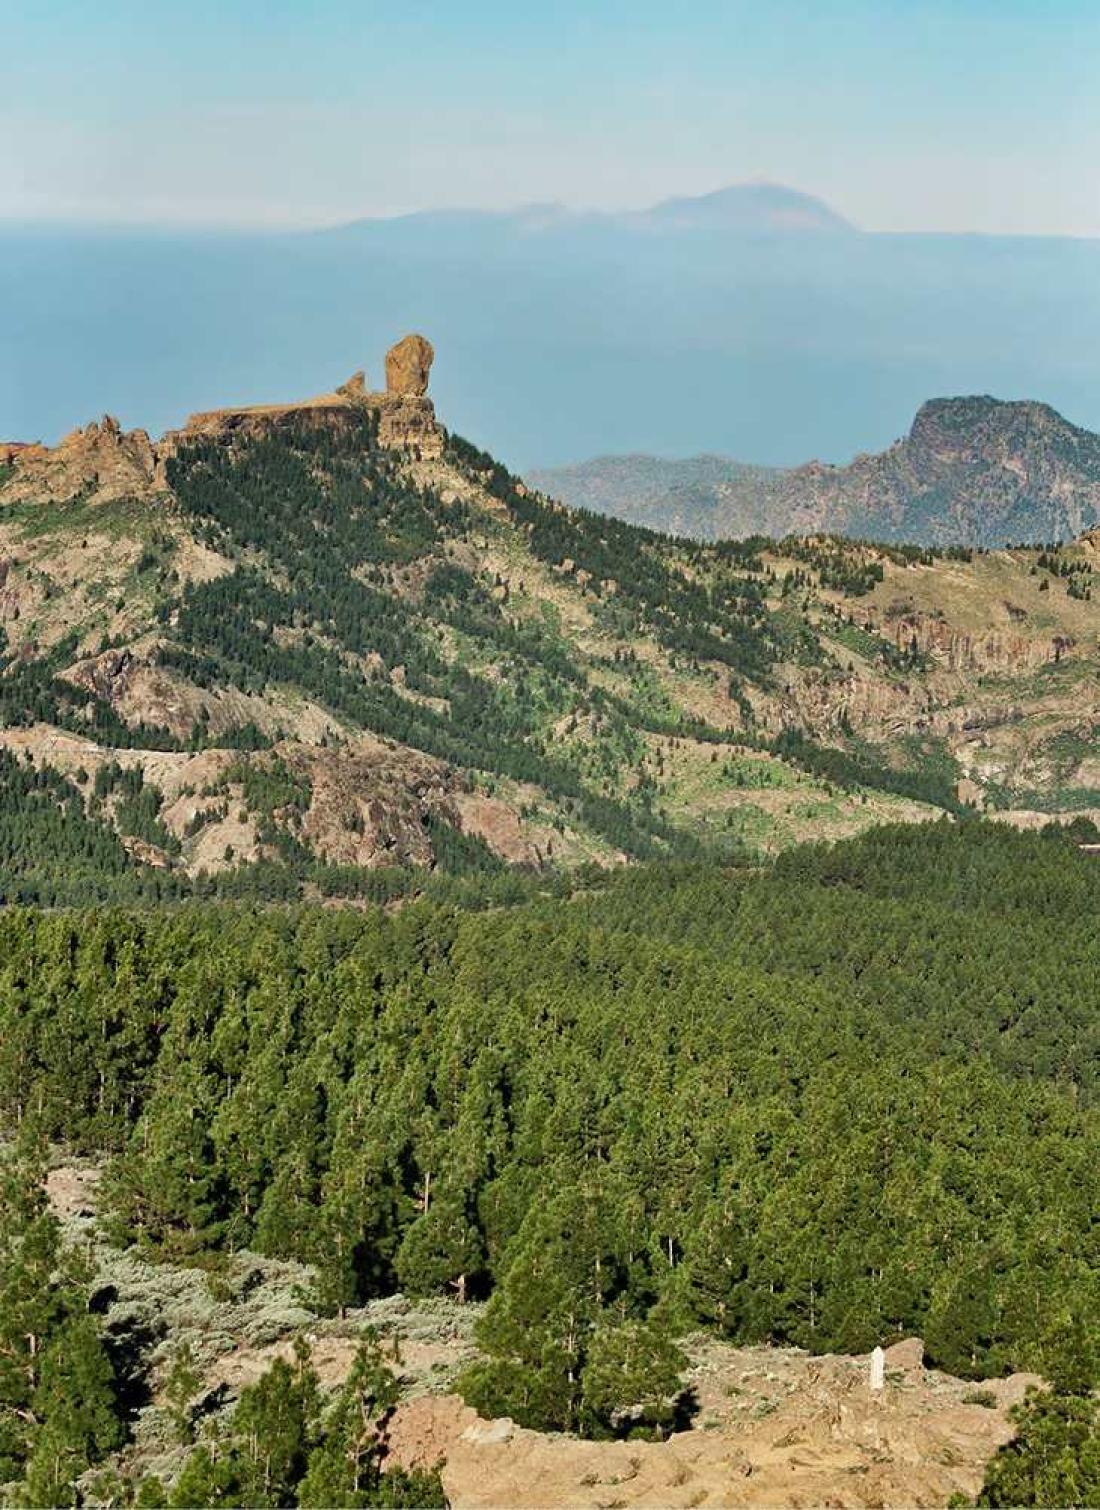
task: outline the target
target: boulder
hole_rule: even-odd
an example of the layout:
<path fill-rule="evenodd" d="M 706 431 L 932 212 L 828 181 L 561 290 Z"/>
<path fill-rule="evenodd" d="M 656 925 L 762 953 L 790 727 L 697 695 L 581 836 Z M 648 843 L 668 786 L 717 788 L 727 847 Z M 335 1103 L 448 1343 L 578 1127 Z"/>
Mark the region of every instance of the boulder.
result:
<path fill-rule="evenodd" d="M 885 1363 L 887 1370 L 903 1372 L 907 1374 L 920 1373 L 923 1369 L 923 1363 L 925 1350 L 923 1340 L 916 1337 L 910 1337 L 897 1342 L 885 1350 Z"/>
<path fill-rule="evenodd" d="M 462 1433 L 460 1440 L 478 1445 L 499 1445 L 511 1440 L 515 1431 L 514 1423 L 510 1418 L 504 1417 L 488 1421 L 478 1421 L 470 1425 Z"/>

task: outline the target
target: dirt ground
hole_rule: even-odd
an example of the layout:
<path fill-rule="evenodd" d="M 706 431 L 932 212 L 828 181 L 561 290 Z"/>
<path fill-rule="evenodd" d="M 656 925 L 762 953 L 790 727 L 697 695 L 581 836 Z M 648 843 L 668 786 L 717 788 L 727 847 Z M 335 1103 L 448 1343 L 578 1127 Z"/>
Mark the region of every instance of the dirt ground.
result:
<path fill-rule="evenodd" d="M 1006 1411 L 1034 1380 L 1019 1375 L 981 1388 L 922 1368 L 920 1341 L 908 1340 L 888 1350 L 886 1384 L 880 1395 L 870 1391 L 868 1358 L 816 1357 L 789 1349 L 737 1348 L 707 1340 L 689 1348 L 700 1409 L 691 1429 L 663 1443 L 588 1442 L 516 1428 L 508 1421 L 484 1422 L 455 1396 L 421 1396 L 400 1407 L 392 1431 L 394 1457 L 406 1466 L 444 1461 L 443 1483 L 454 1510 L 522 1510 L 526 1507 L 581 1507 L 604 1510 L 630 1506 L 805 1507 L 944 1506 L 953 1493 L 977 1494 L 988 1457 L 1012 1434 Z"/>

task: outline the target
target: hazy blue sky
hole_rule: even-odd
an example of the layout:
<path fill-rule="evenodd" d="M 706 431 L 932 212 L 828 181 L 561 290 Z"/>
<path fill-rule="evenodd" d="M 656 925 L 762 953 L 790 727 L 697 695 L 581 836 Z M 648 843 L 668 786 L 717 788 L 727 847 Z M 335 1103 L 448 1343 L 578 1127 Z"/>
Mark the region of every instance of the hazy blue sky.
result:
<path fill-rule="evenodd" d="M 1100 4 L 1092 0 L 564 0 L 102 0 L 0 0 L 5 69 L 0 104 L 0 217 L 305 225 L 441 205 L 499 206 L 549 198 L 577 205 L 622 207 L 762 176 L 818 194 L 865 228 L 1100 234 Z"/>

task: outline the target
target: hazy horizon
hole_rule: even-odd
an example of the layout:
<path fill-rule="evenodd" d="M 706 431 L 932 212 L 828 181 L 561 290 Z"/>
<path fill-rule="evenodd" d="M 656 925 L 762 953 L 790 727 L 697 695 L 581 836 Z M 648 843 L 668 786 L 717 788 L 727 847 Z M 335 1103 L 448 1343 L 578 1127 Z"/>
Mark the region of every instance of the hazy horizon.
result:
<path fill-rule="evenodd" d="M 240 236 L 306 236 L 345 229 L 368 222 L 385 223 L 432 216 L 460 218 L 464 216 L 506 217 L 538 212 L 555 212 L 569 217 L 598 219 L 638 215 L 681 201 L 697 202 L 730 191 L 762 189 L 789 192 L 818 203 L 846 222 L 846 229 L 867 237 L 940 236 L 1014 239 L 1100 241 L 1100 223 L 1094 231 L 1021 230 L 1011 231 L 946 228 L 932 224 L 899 228 L 866 226 L 851 219 L 811 186 L 781 183 L 774 178 L 761 177 L 718 183 L 691 194 L 671 192 L 659 198 L 622 205 L 595 202 L 571 203 L 564 200 L 529 199 L 503 204 L 467 203 L 435 204 L 300 223 L 278 223 L 156 219 L 136 215 L 132 218 L 84 218 L 60 214 L 17 215 L 0 213 L 0 227 L 10 230 L 26 229 L 69 230 L 75 233 L 146 232 L 150 233 Z"/>
<path fill-rule="evenodd" d="M 653 0 L 563 0 L 549 11 L 517 8 L 507 0 L 422 0 L 384 11 L 347 0 L 194 0 L 186 9 L 162 0 L 57 0 L 4 17 L 8 68 L 0 111 L 0 438 L 51 440 L 104 411 L 157 433 L 212 405 L 293 397 L 331 387 L 360 366 L 380 382 L 382 352 L 406 330 L 424 330 L 439 351 L 431 387 L 443 421 L 520 467 L 549 466 L 605 453 L 720 454 L 768 466 L 837 460 L 890 444 L 927 397 L 972 393 L 1047 401 L 1077 425 L 1100 429 L 1100 103 L 1095 87 L 1100 8 L 1086 0 L 828 0 L 701 0 L 682 15 Z"/>
<path fill-rule="evenodd" d="M 523 470 L 632 451 L 669 456 L 714 452 L 752 463 L 789 466 L 814 458 L 844 463 L 860 450 L 879 450 L 906 431 L 920 402 L 936 396 L 978 393 L 1046 401 L 1078 426 L 1100 428 L 1100 244 L 1085 240 L 730 230 L 723 218 L 671 222 L 555 220 L 533 232 L 503 220 L 464 219 L 445 232 L 430 218 L 360 224 L 317 236 L 32 228 L 0 232 L 0 283 L 15 290 L 0 338 L 0 439 L 50 441 L 105 411 L 154 433 L 180 425 L 194 409 L 298 397 L 331 388 L 361 366 L 378 385 L 385 347 L 410 329 L 427 333 L 438 351 L 431 390 L 443 422 Z"/>
<path fill-rule="evenodd" d="M 78 0 L 56 0 L 5 17 L 5 48 L 12 60 L 0 109 L 0 220 L 185 227 L 307 227 L 445 208 L 505 209 L 535 201 L 618 211 L 760 178 L 813 192 L 866 231 L 1100 237 L 1100 108 L 1094 86 L 1100 11 L 1086 0 L 923 1 L 919 7 L 880 0 L 774 0 L 765 8 L 742 0 L 700 0 L 687 19 L 652 0 L 563 0 L 547 14 L 487 0 L 456 7 L 430 0 L 380 14 L 353 0 L 195 0 L 188 8 L 130 0 L 93 8 Z"/>

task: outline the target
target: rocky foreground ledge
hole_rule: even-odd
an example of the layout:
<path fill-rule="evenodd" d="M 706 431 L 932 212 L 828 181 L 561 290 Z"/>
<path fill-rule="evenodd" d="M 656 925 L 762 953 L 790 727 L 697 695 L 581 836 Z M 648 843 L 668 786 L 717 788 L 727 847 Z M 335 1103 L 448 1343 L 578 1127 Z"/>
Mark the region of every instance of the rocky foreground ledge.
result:
<path fill-rule="evenodd" d="M 388 1461 L 391 1466 L 432 1468 L 442 1463 L 442 1481 L 452 1510 L 606 1510 L 612 1507 L 801 1507 L 944 1506 L 954 1494 L 977 1495 L 989 1458 L 1014 1435 L 1008 1412 L 1039 1379 L 1026 1373 L 976 1384 L 924 1367 L 924 1342 L 910 1337 L 886 1349 L 883 1388 L 872 1389 L 869 1356 L 813 1355 L 795 1348 L 739 1347 L 700 1333 L 682 1342 L 691 1363 L 683 1376 L 697 1407 L 690 1428 L 662 1442 L 594 1441 L 524 1429 L 508 1419 L 484 1420 L 453 1391 L 453 1379 L 476 1355 L 472 1327 L 482 1307 L 438 1298 L 416 1302 L 396 1294 L 334 1319 L 321 1318 L 309 1307 L 310 1271 L 299 1264 L 239 1252 L 213 1282 L 201 1270 L 148 1261 L 136 1249 L 118 1250 L 98 1236 L 95 1227 L 99 1168 L 61 1164 L 48 1177 L 49 1199 L 69 1242 L 92 1245 L 98 1285 L 93 1302 L 114 1334 L 136 1326 L 157 1339 L 150 1357 L 154 1394 L 138 1415 L 133 1442 L 125 1451 L 129 1471 L 174 1476 L 186 1456 L 171 1433 L 163 1383 L 176 1346 L 186 1342 L 201 1370 L 199 1415 L 206 1423 L 229 1415 L 244 1387 L 255 1383 L 277 1357 L 291 1358 L 296 1337 L 306 1338 L 323 1389 L 336 1389 L 347 1377 L 365 1328 L 375 1326 L 397 1343 L 403 1398 L 387 1428 Z"/>
<path fill-rule="evenodd" d="M 521 1429 L 508 1420 L 483 1421 L 455 1395 L 421 1395 L 402 1404 L 392 1425 L 391 1454 L 403 1467 L 427 1466 L 443 1459 L 442 1482 L 454 1510 L 536 1510 L 540 1507 L 605 1510 L 612 1506 L 718 1507 L 881 1506 L 944 1506 L 955 1493 L 972 1498 L 981 1487 L 986 1461 L 1014 1433 L 1006 1413 L 1037 1380 L 1022 1374 L 978 1386 L 923 1367 L 923 1342 L 913 1337 L 886 1349 L 886 1385 L 878 1394 L 869 1388 L 869 1358 L 832 1355 L 817 1357 L 791 1348 L 737 1347 L 700 1336 L 686 1343 L 692 1366 L 686 1375 L 700 1406 L 691 1429 L 661 1442 L 597 1442 Z"/>

